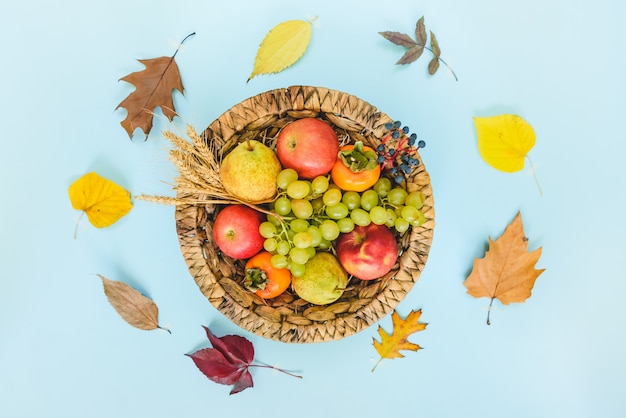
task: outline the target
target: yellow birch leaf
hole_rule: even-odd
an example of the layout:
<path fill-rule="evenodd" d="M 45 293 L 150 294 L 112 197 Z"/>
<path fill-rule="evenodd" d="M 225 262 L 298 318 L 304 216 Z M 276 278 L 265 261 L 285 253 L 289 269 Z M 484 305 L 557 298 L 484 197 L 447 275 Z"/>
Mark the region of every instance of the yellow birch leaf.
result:
<path fill-rule="evenodd" d="M 420 323 L 419 320 L 422 312 L 419 310 L 410 312 L 405 319 L 400 318 L 395 309 L 392 314 L 393 332 L 389 334 L 383 330 L 381 326 L 378 327 L 378 332 L 382 341 L 373 340 L 374 347 L 381 357 L 372 370 L 373 373 L 377 366 L 384 358 L 390 359 L 401 358 L 405 356 L 399 352 L 402 350 L 416 351 L 422 348 L 418 345 L 407 340 L 408 336 L 416 332 L 424 330 L 428 324 Z"/>
<path fill-rule="evenodd" d="M 312 33 L 312 25 L 310 21 L 300 20 L 290 20 L 278 24 L 267 33 L 257 52 L 253 70 L 247 81 L 260 74 L 267 74 L 279 72 L 290 66 L 300 59 L 308 47 Z"/>
<path fill-rule="evenodd" d="M 510 114 L 505 114 L 501 115 L 488 117 L 474 117 L 474 121 L 477 133 L 478 141 L 478 149 L 483 159 L 490 165 L 496 169 L 505 172 L 514 172 L 522 170 L 524 166 L 524 159 L 535 144 L 536 136 L 532 126 L 519 116 Z"/>
<path fill-rule="evenodd" d="M 129 324 L 136 328 L 144 330 L 152 330 L 161 328 L 158 323 L 158 307 L 154 302 L 126 283 L 119 281 L 111 280 L 99 274 L 97 275 L 102 281 L 105 294 L 109 302 L 120 316 Z"/>
<path fill-rule="evenodd" d="M 84 175 L 71 184 L 68 190 L 70 200 L 74 209 L 83 211 L 87 216 L 91 224 L 98 228 L 102 228 L 110 226 L 128 213 L 132 207 L 131 197 L 129 192 L 120 186 L 94 172 L 91 172 Z"/>

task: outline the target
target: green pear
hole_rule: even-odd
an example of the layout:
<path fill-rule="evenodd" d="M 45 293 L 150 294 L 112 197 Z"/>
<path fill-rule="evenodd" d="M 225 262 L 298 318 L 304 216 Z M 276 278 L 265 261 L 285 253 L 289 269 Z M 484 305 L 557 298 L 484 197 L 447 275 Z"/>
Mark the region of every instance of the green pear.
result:
<path fill-rule="evenodd" d="M 327 252 L 319 252 L 305 263 L 305 273 L 299 277 L 292 277 L 292 285 L 293 289 L 299 297 L 310 303 L 318 305 L 326 305 L 334 302 L 341 297 L 348 283 L 348 275 L 334 255 Z"/>
<path fill-rule="evenodd" d="M 249 140 L 239 144 L 223 158 L 220 167 L 220 175 L 222 183 L 227 192 L 234 196 L 247 202 L 254 203 L 270 200 L 277 192 L 276 178 L 282 167 L 274 151 L 259 141 Z"/>

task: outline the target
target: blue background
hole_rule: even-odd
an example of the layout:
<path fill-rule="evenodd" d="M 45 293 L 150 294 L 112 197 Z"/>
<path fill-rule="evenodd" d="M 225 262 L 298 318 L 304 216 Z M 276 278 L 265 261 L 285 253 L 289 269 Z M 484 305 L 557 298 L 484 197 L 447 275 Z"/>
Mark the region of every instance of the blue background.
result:
<path fill-rule="evenodd" d="M 624 344 L 626 340 L 623 203 L 625 138 L 624 128 L 626 8 L 620 0 L 430 1 L 162 1 L 23 1 L 1 6 L 0 42 L 2 83 L 0 153 L 0 417 L 149 417 L 242 416 L 311 417 L 315 416 L 524 417 L 626 417 Z M 421 307 L 428 328 L 410 338 L 425 348 L 370 371 L 377 354 L 372 346 L 376 326 L 336 342 L 290 346 L 245 333 L 215 310 L 198 290 L 181 255 L 175 230 L 173 208 L 137 201 L 130 214 L 108 229 L 95 229 L 83 218 L 75 241 L 72 234 L 80 212 L 73 211 L 66 192 L 71 182 L 92 170 L 137 193 L 172 195 L 171 184 L 177 173 L 167 159 L 168 145 L 159 132 L 173 127 L 160 115 L 146 142 L 139 130 L 131 141 L 120 125 L 126 110 L 115 108 L 134 88 L 118 79 L 143 68 L 136 60 L 171 55 L 180 39 L 195 31 L 176 58 L 186 91 L 174 94 L 178 127 L 188 122 L 200 130 L 236 103 L 266 90 L 293 85 L 323 86 L 354 94 L 405 123 L 428 142 L 422 154 L 435 194 L 436 228 L 431 253 L 420 280 L 397 309 L 401 316 Z M 544 248 L 536 268 L 545 268 L 526 303 L 503 306 L 496 302 L 491 327 L 484 324 L 489 301 L 468 296 L 463 285 L 475 257 L 483 257 L 488 237 L 497 238 L 520 210 L 531 249 Z M 184 354 L 209 345 L 200 325 L 210 325 L 216 334 L 238 333 L 253 341 L 257 359 L 304 375 L 302 380 L 260 368 L 253 371 L 255 387 L 236 395 L 205 378 Z M 540 196 L 529 168 L 514 174 L 500 173 L 486 164 L 478 154 L 472 116 L 517 113 L 534 126 L 538 141 L 530 153 L 545 195 Z M 258 76 L 246 84 L 260 41 L 279 21 L 318 17 L 309 49 L 298 63 L 279 74 Z M 160 305 L 160 323 L 173 331 L 139 331 L 124 323 L 107 302 L 97 273 L 132 284 Z M 407 67 L 393 65 L 404 51 L 378 36 L 378 31 L 395 30 L 411 34 L 421 15 L 439 40 L 443 57 L 460 77 L 457 83 L 444 67 L 432 78 L 426 71 L 429 53 Z M 379 322 L 388 331 L 392 322 L 388 315 Z"/>

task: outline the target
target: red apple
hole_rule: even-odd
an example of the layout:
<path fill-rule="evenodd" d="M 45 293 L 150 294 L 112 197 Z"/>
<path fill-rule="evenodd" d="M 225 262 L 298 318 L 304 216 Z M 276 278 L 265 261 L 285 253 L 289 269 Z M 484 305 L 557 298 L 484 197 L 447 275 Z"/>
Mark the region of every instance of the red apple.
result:
<path fill-rule="evenodd" d="M 246 259 L 251 257 L 259 252 L 263 249 L 264 239 L 259 232 L 259 226 L 264 220 L 264 216 L 259 212 L 247 206 L 238 204 L 233 204 L 225 207 L 218 213 L 214 221 L 212 234 L 214 242 L 224 254 L 233 258 L 242 259 Z"/>
<path fill-rule="evenodd" d="M 388 227 L 384 225 L 377 225 L 372 223 L 367 226 L 356 226 L 353 231 L 341 234 L 337 239 L 335 246 L 336 251 L 339 261 L 347 272 L 362 280 L 371 280 L 379 278 L 389 272 L 396 262 L 398 255 L 398 250 L 396 241 L 394 235 Z"/>
<path fill-rule="evenodd" d="M 317 118 L 302 118 L 288 124 L 279 132 L 276 145 L 276 151 L 283 168 L 292 168 L 297 172 L 300 178 L 311 179 L 320 175 L 326 175 L 332 168 L 337 158 L 339 147 L 338 136 L 329 124 Z"/>

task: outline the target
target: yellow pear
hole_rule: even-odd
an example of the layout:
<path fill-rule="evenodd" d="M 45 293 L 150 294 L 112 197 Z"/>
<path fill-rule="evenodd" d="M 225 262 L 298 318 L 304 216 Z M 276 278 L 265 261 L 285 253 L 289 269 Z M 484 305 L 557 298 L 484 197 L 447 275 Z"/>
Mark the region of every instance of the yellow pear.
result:
<path fill-rule="evenodd" d="M 276 178 L 282 167 L 274 151 L 259 141 L 249 140 L 239 144 L 223 158 L 220 167 L 220 175 L 222 183 L 227 192 L 236 197 L 250 203 L 260 202 L 273 198 L 277 190 Z"/>
<path fill-rule="evenodd" d="M 305 271 L 303 275 L 299 277 L 292 277 L 292 287 L 298 296 L 308 302 L 318 305 L 325 305 L 334 302 L 341 297 L 348 283 L 348 278 L 347 274 L 337 259 L 333 254 L 326 252 L 319 252 L 305 263 Z"/>

